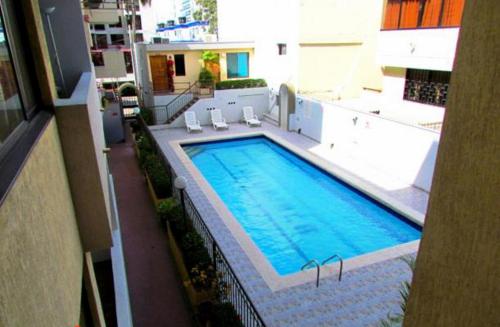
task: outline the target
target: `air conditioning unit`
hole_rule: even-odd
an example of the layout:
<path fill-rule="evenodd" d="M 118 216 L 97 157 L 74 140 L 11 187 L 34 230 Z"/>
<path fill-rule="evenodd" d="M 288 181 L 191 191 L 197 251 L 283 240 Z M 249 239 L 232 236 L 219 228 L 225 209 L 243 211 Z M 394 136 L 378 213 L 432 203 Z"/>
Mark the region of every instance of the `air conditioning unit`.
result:
<path fill-rule="evenodd" d="M 161 44 L 162 42 L 162 38 L 160 37 L 154 37 L 152 38 L 153 44 Z"/>
<path fill-rule="evenodd" d="M 165 23 L 160 23 L 156 25 L 158 26 L 156 27 L 161 28 L 165 28 L 166 27 Z"/>
<path fill-rule="evenodd" d="M 169 38 L 162 38 L 161 41 L 162 44 L 169 44 L 170 42 L 169 43 Z"/>
<path fill-rule="evenodd" d="M 185 24 L 186 22 L 186 17 L 180 17 L 178 18 L 179 24 Z"/>
<path fill-rule="evenodd" d="M 168 20 L 167 22 L 167 26 L 171 27 L 169 26 L 175 26 L 175 21 L 173 20 Z"/>

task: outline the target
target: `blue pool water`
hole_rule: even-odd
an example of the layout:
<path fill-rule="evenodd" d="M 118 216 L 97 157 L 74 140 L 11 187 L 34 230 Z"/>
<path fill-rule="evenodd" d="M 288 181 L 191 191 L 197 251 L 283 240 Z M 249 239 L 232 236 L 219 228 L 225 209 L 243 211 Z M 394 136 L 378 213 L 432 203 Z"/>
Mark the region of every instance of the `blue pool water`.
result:
<path fill-rule="evenodd" d="M 302 265 L 310 259 L 324 260 L 333 254 L 338 254 L 345 259 L 415 240 L 420 238 L 420 228 L 382 205 L 268 139 L 264 137 L 249 138 L 189 145 L 183 147 L 199 170 L 244 229 L 281 276 L 299 271 Z"/>

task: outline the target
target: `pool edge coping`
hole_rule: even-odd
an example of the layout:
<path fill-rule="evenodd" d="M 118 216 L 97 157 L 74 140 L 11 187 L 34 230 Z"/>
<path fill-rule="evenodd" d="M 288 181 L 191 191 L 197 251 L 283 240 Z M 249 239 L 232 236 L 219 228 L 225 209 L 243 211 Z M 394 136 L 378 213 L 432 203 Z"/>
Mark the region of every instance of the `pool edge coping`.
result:
<path fill-rule="evenodd" d="M 183 145 L 215 141 L 221 141 L 242 138 L 264 136 L 315 166 L 334 176 L 343 182 L 401 215 L 410 221 L 422 227 L 425 215 L 379 192 L 376 188 L 353 174 L 345 172 L 340 168 L 315 154 L 303 149 L 268 131 L 256 131 L 254 132 L 208 136 L 187 139 L 173 140 L 168 142 L 173 151 L 206 197 L 211 205 L 250 261 L 272 292 L 310 282 L 316 281 L 316 269 L 310 269 L 283 276 L 278 274 L 270 262 L 246 232 L 218 195 L 182 148 Z M 369 265 L 411 254 L 416 253 L 419 247 L 420 239 L 375 251 L 344 260 L 343 272 L 348 272 Z M 336 261 L 321 267 L 321 279 L 333 276 L 339 272 L 340 262 Z"/>

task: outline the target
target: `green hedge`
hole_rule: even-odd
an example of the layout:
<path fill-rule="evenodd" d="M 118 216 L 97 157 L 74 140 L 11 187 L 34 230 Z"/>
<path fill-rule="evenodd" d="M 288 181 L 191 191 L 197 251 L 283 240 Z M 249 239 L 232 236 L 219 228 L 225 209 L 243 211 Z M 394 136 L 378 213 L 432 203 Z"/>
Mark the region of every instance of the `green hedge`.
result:
<path fill-rule="evenodd" d="M 266 81 L 263 79 L 244 79 L 240 80 L 229 80 L 218 82 L 216 84 L 216 90 L 235 89 L 247 88 L 262 87 L 266 87 L 267 85 Z"/>
<path fill-rule="evenodd" d="M 171 186 L 170 182 L 170 178 L 159 156 L 154 153 L 151 153 L 145 157 L 144 164 L 143 162 L 144 169 L 147 173 L 149 177 L 154 190 L 158 198 L 166 198 L 171 196 L 172 194 Z M 141 155 L 142 158 L 142 152 Z"/>

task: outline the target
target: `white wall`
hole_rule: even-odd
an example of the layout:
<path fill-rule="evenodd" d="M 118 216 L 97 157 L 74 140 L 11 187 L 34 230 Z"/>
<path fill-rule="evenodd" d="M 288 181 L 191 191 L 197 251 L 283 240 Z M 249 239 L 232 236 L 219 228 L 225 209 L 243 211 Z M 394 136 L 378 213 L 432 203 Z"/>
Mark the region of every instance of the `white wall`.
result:
<path fill-rule="evenodd" d="M 298 96 L 296 101 L 296 113 L 289 118 L 292 129 L 296 130 L 301 129 L 301 133 L 326 145 L 334 144 L 332 151 L 348 151 L 351 156 L 404 181 L 427 191 L 430 190 L 439 140 L 439 133 L 429 130 L 386 119 L 373 115 L 360 112 L 330 104 L 322 103 Z M 352 121 L 357 118 L 357 123 Z"/>
<path fill-rule="evenodd" d="M 403 67 L 419 69 L 450 71 L 452 70 L 455 54 L 459 31 L 459 28 L 439 28 L 435 29 L 424 29 L 402 30 L 381 31 L 379 35 L 379 39 L 377 55 L 377 61 L 381 66 Z"/>
<path fill-rule="evenodd" d="M 272 89 L 278 90 L 280 84 L 287 82 L 296 85 L 296 79 L 298 63 L 299 0 L 256 0 L 252 1 L 240 0 L 218 0 L 217 4 L 218 14 L 218 29 L 220 41 L 255 41 L 255 69 L 254 76 L 264 78 Z M 279 56 L 277 43 L 287 43 L 287 54 Z"/>
<path fill-rule="evenodd" d="M 198 120 L 200 121 L 201 125 L 211 125 L 210 110 L 214 108 L 221 109 L 223 116 L 228 123 L 237 123 L 243 118 L 242 109 L 245 106 L 252 106 L 256 115 L 262 120 L 263 114 L 269 111 L 269 91 L 266 86 L 261 88 L 255 88 L 228 90 L 215 91 L 214 98 L 203 98 L 197 101 L 188 111 L 194 111 Z M 172 123 L 168 127 L 185 127 L 184 116 L 182 115 Z"/>
<path fill-rule="evenodd" d="M 95 66 L 96 78 L 115 78 L 126 77 L 127 75 L 124 56 L 123 52 L 117 49 L 109 49 L 107 50 L 103 50 L 102 55 L 103 53 L 104 66 Z"/>

